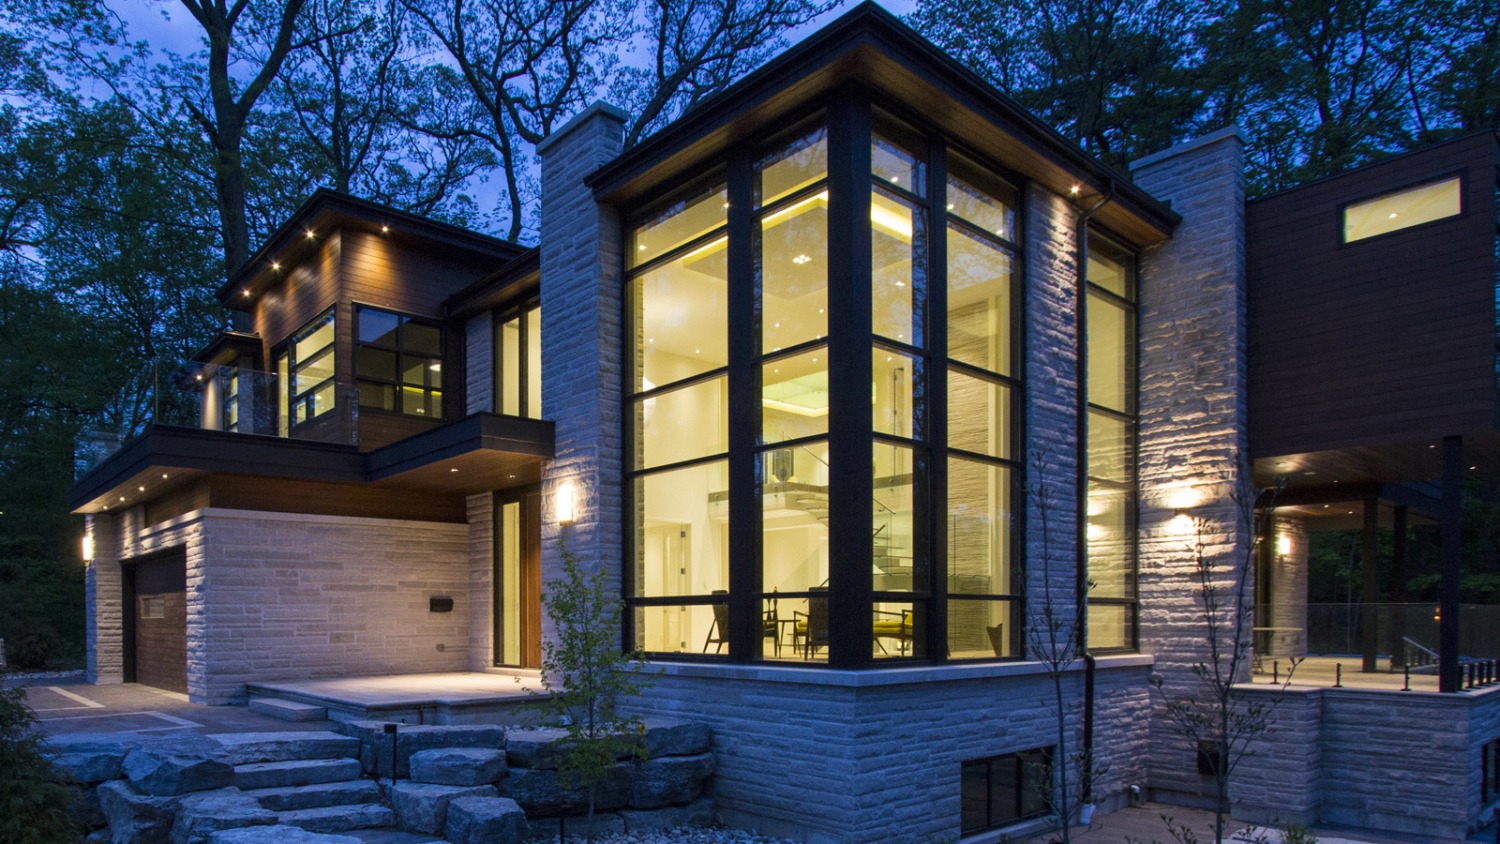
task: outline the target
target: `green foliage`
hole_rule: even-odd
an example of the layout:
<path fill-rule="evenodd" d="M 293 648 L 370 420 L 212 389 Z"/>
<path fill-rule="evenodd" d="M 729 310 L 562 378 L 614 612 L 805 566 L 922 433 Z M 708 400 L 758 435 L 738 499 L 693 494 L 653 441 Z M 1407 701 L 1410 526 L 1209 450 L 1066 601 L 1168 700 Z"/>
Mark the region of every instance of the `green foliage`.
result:
<path fill-rule="evenodd" d="M 55 772 L 42 754 L 41 740 L 34 728 L 34 715 L 26 705 L 24 691 L 20 689 L 0 689 L 0 840 L 10 844 L 67 844 L 80 841 L 80 830 L 70 814 L 74 796 L 68 787 L 54 781 Z"/>
<path fill-rule="evenodd" d="M 568 731 L 565 747 L 558 769 L 561 780 L 582 785 L 589 794 L 588 819 L 591 840 L 595 789 L 618 759 L 631 756 L 645 758 L 644 722 L 618 712 L 622 698 L 639 695 L 644 689 L 640 656 L 621 651 L 621 605 L 612 594 L 601 566 L 588 571 L 560 538 L 561 576 L 547 584 L 541 600 L 554 625 L 552 635 L 542 643 L 542 684 L 551 696 L 547 704 Z"/>

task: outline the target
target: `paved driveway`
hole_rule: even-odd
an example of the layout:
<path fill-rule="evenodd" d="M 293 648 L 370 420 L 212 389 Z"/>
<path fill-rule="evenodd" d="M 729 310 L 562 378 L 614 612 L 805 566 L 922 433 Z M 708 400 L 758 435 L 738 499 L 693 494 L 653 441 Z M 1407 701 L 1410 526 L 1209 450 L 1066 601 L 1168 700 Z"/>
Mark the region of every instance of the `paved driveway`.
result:
<path fill-rule="evenodd" d="M 25 685 L 27 703 L 36 713 L 44 731 L 50 735 L 104 732 L 162 733 L 188 729 L 203 733 L 326 730 L 335 727 L 332 721 L 288 722 L 251 712 L 244 706 L 208 706 L 190 703 L 186 695 L 136 684 L 94 685 L 75 681 L 65 682 L 38 680 Z"/>

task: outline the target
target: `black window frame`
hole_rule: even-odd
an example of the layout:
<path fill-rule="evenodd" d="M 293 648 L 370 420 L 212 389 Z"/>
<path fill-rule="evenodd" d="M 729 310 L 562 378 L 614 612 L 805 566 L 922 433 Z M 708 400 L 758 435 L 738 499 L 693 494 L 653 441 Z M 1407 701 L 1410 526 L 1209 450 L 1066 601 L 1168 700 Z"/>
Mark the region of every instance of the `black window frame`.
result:
<path fill-rule="evenodd" d="M 505 415 L 503 408 L 505 382 L 502 332 L 506 324 L 513 320 L 518 320 L 518 349 L 519 353 L 518 370 L 518 418 L 542 419 L 541 408 L 530 408 L 530 332 L 530 314 L 541 309 L 540 297 L 533 296 L 520 302 L 510 304 L 493 312 L 492 328 L 493 372 L 492 384 L 493 394 L 492 408 L 494 412 Z"/>
<path fill-rule="evenodd" d="M 1018 824 L 1050 814 L 1051 792 L 1054 786 L 1053 776 L 1054 746 L 1047 746 L 961 762 L 960 775 L 960 836 L 973 835 Z M 964 793 L 965 787 L 970 781 L 970 772 L 982 769 L 984 786 L 982 798 L 985 819 L 982 825 L 965 826 L 965 808 L 972 802 L 979 802 L 979 796 Z M 997 815 L 994 799 L 995 795 L 994 781 L 997 770 L 1010 765 L 1015 788 L 1012 794 L 1011 815 Z M 1028 805 L 1028 789 L 1036 799 L 1033 805 Z"/>
<path fill-rule="evenodd" d="M 314 396 L 328 384 L 337 385 L 338 371 L 337 359 L 338 331 L 337 307 L 330 306 L 290 335 L 278 346 L 273 357 L 279 367 L 280 359 L 285 358 L 287 365 L 287 383 L 281 386 L 281 392 L 287 399 L 286 431 L 285 435 L 289 436 L 303 426 L 310 425 L 329 413 L 336 411 L 341 401 L 335 388 L 333 403 L 321 413 L 312 413 Z M 332 327 L 330 342 L 307 360 L 298 360 L 296 353 L 296 346 L 300 340 L 318 331 L 325 322 Z M 304 390 L 297 391 L 294 386 L 300 371 L 325 357 L 332 357 L 331 375 Z M 304 402 L 309 412 L 301 421 L 297 421 L 297 405 Z"/>
<path fill-rule="evenodd" d="M 374 412 L 438 421 L 444 418 L 443 402 L 447 392 L 445 383 L 449 373 L 445 358 L 446 333 L 440 321 L 382 307 L 356 303 L 352 310 L 353 324 L 351 333 L 355 390 L 361 413 Z M 393 316 L 397 319 L 396 342 L 393 346 L 360 340 L 360 319 L 366 311 Z M 360 351 L 366 348 L 392 353 L 396 356 L 395 380 L 371 376 L 360 372 Z M 436 386 L 407 384 L 402 378 L 408 356 L 426 361 L 436 360 L 440 368 Z M 436 330 L 438 339 L 436 356 L 407 350 L 404 339 L 408 323 Z M 365 383 L 393 388 L 393 408 L 364 403 L 360 386 Z M 407 389 L 421 390 L 423 396 L 424 412 L 412 412 L 405 408 Z M 430 415 L 425 412 L 425 407 L 436 407 L 436 414 Z"/>

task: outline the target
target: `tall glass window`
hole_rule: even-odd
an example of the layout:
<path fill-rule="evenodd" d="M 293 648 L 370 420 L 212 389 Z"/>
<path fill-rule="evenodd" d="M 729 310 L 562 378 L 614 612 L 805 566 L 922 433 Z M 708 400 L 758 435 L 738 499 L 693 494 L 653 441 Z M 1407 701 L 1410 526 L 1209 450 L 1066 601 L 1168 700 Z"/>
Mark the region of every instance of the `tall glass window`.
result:
<path fill-rule="evenodd" d="M 630 232 L 628 295 L 630 358 L 631 493 L 634 506 L 635 556 L 628 597 L 636 646 L 647 652 L 728 655 L 729 522 L 727 454 L 727 197 L 722 180 L 688 190 L 644 218 Z"/>
<path fill-rule="evenodd" d="M 405 315 L 358 305 L 355 310 L 356 325 L 355 370 L 361 407 L 389 411 L 439 420 L 442 415 L 442 368 L 441 333 L 437 324 Z"/>
<path fill-rule="evenodd" d="M 283 349 L 278 358 L 278 370 L 283 379 L 285 397 L 288 404 L 287 418 L 292 429 L 333 410 L 336 406 L 335 363 L 334 343 L 335 337 L 335 312 L 330 308 L 327 312 L 314 320 L 294 335 Z"/>
<path fill-rule="evenodd" d="M 949 153 L 945 187 L 946 284 L 947 492 L 946 496 L 948 653 L 953 658 L 1011 657 L 1018 654 L 1020 581 L 1012 554 L 1012 543 L 1017 469 L 1012 444 L 1012 403 L 1018 386 L 1012 368 L 1014 268 L 1017 260 L 1016 190 L 992 172 L 958 153 Z"/>
<path fill-rule="evenodd" d="M 1136 475 L 1134 451 L 1136 432 L 1136 323 L 1134 257 L 1110 241 L 1090 231 L 1087 267 L 1086 302 L 1086 396 L 1088 408 L 1086 518 L 1086 550 L 1088 582 L 1088 645 L 1093 651 L 1134 648 L 1136 639 Z"/>
<path fill-rule="evenodd" d="M 541 395 L 541 313 L 539 303 L 533 302 L 503 313 L 495 323 L 495 385 L 496 411 L 502 414 L 537 419 L 542 418 Z"/>

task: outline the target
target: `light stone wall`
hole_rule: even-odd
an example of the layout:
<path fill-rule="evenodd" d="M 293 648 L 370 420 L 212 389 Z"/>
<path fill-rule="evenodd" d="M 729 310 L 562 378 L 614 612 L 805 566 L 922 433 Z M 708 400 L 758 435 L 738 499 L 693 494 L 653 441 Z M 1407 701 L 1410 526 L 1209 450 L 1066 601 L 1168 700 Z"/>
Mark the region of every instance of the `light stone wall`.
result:
<path fill-rule="evenodd" d="M 114 684 L 123 682 L 123 639 L 122 576 L 117 518 L 106 514 L 86 515 L 86 534 L 93 542 L 94 558 L 85 568 L 86 658 L 86 679 L 92 684 Z"/>
<path fill-rule="evenodd" d="M 493 319 L 490 313 L 486 312 L 469 319 L 465 325 L 465 365 L 466 413 L 496 412 L 495 396 Z"/>
<path fill-rule="evenodd" d="M 1202 693 L 1191 666 L 1207 657 L 1207 642 L 1193 575 L 1197 520 L 1206 555 L 1219 565 L 1224 589 L 1233 589 L 1233 572 L 1251 551 L 1254 527 L 1232 495 L 1242 483 L 1247 430 L 1243 142 L 1236 130 L 1217 132 L 1139 161 L 1131 167 L 1136 184 L 1170 205 L 1183 219 L 1171 240 L 1140 255 L 1139 428 L 1141 648 L 1155 657 L 1169 697 L 1190 696 Z M 1212 791 L 1211 779 L 1197 773 L 1195 744 L 1175 733 L 1159 700 L 1153 727 L 1151 785 L 1157 798 L 1195 802 Z"/>
<path fill-rule="evenodd" d="M 96 682 L 119 682 L 122 670 L 119 562 L 180 548 L 186 556 L 188 694 L 195 703 L 222 704 L 243 700 L 246 683 L 289 679 L 466 670 L 470 657 L 470 530 L 464 525 L 410 521 L 243 511 L 206 508 L 151 526 L 141 526 L 139 508 L 118 515 L 119 545 L 105 542 L 104 518 L 95 518 L 96 548 L 89 593 L 95 607 L 114 607 L 113 614 L 98 611 L 90 636 L 90 680 Z M 430 613 L 429 597 L 452 596 L 455 605 L 452 613 Z"/>
<path fill-rule="evenodd" d="M 1051 681 L 1035 664 L 1011 663 L 868 672 L 842 672 L 814 669 L 673 664 L 660 665 L 648 691 L 630 705 L 634 713 L 708 722 L 714 732 L 716 809 L 724 823 L 811 844 L 870 842 L 924 842 L 955 840 L 959 835 L 961 762 L 1057 744 Z M 1103 658 L 1096 680 L 1102 716 L 1112 724 L 1106 743 L 1097 750 L 1111 768 L 1095 782 L 1095 799 L 1109 806 L 1122 804 L 1125 786 L 1143 783 L 1147 725 L 1140 716 L 1150 706 L 1144 689 L 1149 657 Z M 1081 697 L 1083 678 L 1080 669 L 1063 679 L 1070 702 Z M 1067 730 L 1079 735 L 1081 710 L 1067 707 Z"/>
<path fill-rule="evenodd" d="M 493 585 L 494 563 L 494 497 L 491 492 L 467 496 L 468 536 L 468 592 L 469 598 L 468 671 L 482 671 L 494 665 L 494 589 Z"/>
<path fill-rule="evenodd" d="M 622 152 L 625 114 L 605 103 L 595 103 L 536 146 L 541 164 L 540 253 L 542 313 L 542 397 L 546 415 L 555 425 L 555 456 L 543 476 L 541 572 L 544 585 L 559 574 L 563 541 L 586 568 L 602 566 L 607 573 L 611 595 L 620 593 L 620 562 L 623 558 L 622 469 L 622 244 L 618 213 L 596 203 L 583 178 Z M 561 482 L 573 485 L 577 518 L 572 526 L 560 528 L 555 515 L 555 493 Z M 551 636 L 552 623 L 544 609 L 542 624 L 544 639 Z"/>
<path fill-rule="evenodd" d="M 1271 608 L 1270 626 L 1297 632 L 1275 632 L 1270 637 L 1270 650 L 1263 657 L 1271 659 L 1305 656 L 1307 651 L 1306 623 L 1307 615 L 1309 535 L 1303 519 L 1278 515 L 1273 517 L 1272 525 Z M 1283 540 L 1290 544 L 1289 553 L 1282 554 Z"/>

